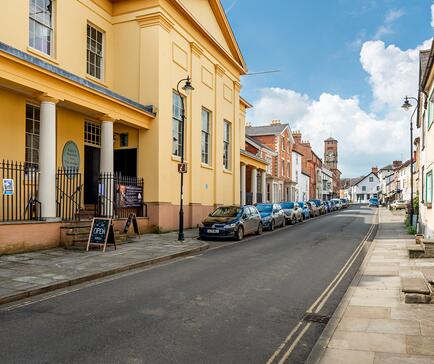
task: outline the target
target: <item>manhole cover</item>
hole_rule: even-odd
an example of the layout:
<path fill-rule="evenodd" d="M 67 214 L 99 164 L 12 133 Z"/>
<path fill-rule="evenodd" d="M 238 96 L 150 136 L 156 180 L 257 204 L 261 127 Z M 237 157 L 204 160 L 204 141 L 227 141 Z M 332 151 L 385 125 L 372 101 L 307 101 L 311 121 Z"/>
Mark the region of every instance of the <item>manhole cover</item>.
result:
<path fill-rule="evenodd" d="M 327 324 L 330 318 L 330 316 L 323 315 L 315 313 L 306 313 L 303 319 L 305 321 L 318 323 Z"/>

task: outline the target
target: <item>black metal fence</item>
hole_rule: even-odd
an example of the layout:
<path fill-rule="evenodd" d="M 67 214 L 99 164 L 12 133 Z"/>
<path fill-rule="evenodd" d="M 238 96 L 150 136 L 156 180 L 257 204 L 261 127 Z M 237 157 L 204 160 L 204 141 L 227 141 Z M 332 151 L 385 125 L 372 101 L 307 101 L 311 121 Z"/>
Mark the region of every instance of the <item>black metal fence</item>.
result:
<path fill-rule="evenodd" d="M 253 203 L 253 193 L 251 192 L 246 192 L 246 205 L 252 205 Z M 257 197 L 256 201 L 257 203 L 261 203 L 263 202 L 262 193 L 257 193 Z"/>
<path fill-rule="evenodd" d="M 117 173 L 101 173 L 98 182 L 98 202 L 96 211 L 96 215 L 101 217 L 126 218 L 132 213 L 136 214 L 137 217 L 147 216 L 146 206 L 143 202 L 143 189 L 144 183 L 143 178 L 124 176 Z"/>
<path fill-rule="evenodd" d="M 64 221 L 79 221 L 80 219 L 81 196 L 83 184 L 82 183 L 81 173 L 76 169 L 70 169 L 58 168 L 56 176 L 56 193 L 57 213 L 57 217 L 60 217 Z"/>
<path fill-rule="evenodd" d="M 37 169 L 24 163 L 15 161 L 3 160 L 0 166 L 0 179 L 2 183 L 2 193 L 0 215 L 0 221 L 3 222 L 41 220 L 41 205 L 37 198 L 39 179 L 39 173 Z"/>

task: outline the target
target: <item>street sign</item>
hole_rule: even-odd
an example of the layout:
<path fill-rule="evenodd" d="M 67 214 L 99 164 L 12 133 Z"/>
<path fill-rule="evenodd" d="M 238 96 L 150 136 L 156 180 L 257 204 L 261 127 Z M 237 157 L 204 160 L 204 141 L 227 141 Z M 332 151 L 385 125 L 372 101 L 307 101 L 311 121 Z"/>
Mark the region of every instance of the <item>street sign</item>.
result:
<path fill-rule="evenodd" d="M 123 232 L 125 235 L 128 231 L 131 224 L 132 222 L 134 231 L 135 234 L 139 234 L 139 230 L 137 221 L 136 214 L 133 213 L 129 214 L 129 215 L 124 228 Z"/>
<path fill-rule="evenodd" d="M 13 195 L 14 193 L 14 180 L 9 178 L 4 178 L 3 181 L 3 195 Z"/>
<path fill-rule="evenodd" d="M 111 218 L 93 218 L 91 228 L 89 235 L 86 251 L 89 251 L 90 246 L 94 246 L 103 247 L 103 252 L 105 252 L 107 244 L 113 244 L 116 251 L 116 246 L 113 227 L 112 220 Z"/>
<path fill-rule="evenodd" d="M 185 173 L 183 174 L 187 173 L 187 163 L 179 163 L 178 166 L 178 172 L 181 173 Z"/>

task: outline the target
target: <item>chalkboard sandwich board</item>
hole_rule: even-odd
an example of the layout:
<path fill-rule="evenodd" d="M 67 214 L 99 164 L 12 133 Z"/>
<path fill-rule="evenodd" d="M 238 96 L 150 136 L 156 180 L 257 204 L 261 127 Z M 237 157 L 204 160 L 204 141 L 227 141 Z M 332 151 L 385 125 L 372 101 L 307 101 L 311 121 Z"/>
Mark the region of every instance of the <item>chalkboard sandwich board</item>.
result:
<path fill-rule="evenodd" d="M 88 251 L 91 246 L 103 247 L 103 252 L 105 252 L 107 244 L 113 244 L 116 251 L 116 246 L 113 226 L 111 218 L 93 218 L 88 240 L 86 251 Z"/>
<path fill-rule="evenodd" d="M 131 225 L 132 222 L 133 224 L 134 233 L 138 235 L 139 234 L 139 230 L 137 221 L 136 214 L 133 213 L 129 214 L 129 215 L 124 228 L 123 232 L 124 234 L 128 233 L 128 231 Z"/>

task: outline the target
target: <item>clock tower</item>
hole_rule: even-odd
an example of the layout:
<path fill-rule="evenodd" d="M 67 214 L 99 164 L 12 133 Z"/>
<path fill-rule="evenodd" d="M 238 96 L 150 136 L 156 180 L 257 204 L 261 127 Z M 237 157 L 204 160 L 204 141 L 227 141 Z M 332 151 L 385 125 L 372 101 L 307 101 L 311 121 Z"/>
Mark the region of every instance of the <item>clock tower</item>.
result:
<path fill-rule="evenodd" d="M 336 170 L 337 169 L 338 161 L 338 141 L 330 137 L 324 141 L 324 164 L 326 168 L 332 171 Z"/>

